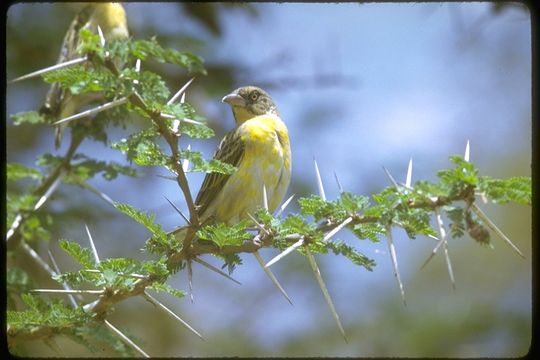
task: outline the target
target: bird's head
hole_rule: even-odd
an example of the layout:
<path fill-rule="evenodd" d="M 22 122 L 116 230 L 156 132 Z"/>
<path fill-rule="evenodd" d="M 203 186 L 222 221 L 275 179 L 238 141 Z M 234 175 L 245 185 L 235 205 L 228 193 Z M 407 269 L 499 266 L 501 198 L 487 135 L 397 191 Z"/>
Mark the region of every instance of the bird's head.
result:
<path fill-rule="evenodd" d="M 129 36 L 125 11 L 123 7 L 120 3 L 95 3 L 93 6 L 93 12 L 91 22 L 95 27 L 100 26 L 107 40 L 126 38 Z"/>
<path fill-rule="evenodd" d="M 232 108 L 236 123 L 239 125 L 254 117 L 266 114 L 271 114 L 278 115 L 277 108 L 268 94 L 263 90 L 254 86 L 246 86 L 244 87 L 240 87 L 224 97 L 223 96 L 222 102 L 229 104 Z"/>

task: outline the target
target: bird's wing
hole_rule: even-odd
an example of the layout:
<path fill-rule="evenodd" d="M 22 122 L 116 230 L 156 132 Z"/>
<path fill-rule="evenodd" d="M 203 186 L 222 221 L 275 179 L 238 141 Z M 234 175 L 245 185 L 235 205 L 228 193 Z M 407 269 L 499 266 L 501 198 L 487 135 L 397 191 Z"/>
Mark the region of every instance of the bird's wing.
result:
<path fill-rule="evenodd" d="M 231 175 L 213 172 L 206 175 L 196 199 L 195 204 L 197 206 L 199 215 L 202 215 L 224 187 Z M 220 144 L 219 148 L 214 155 L 214 159 L 220 160 L 222 162 L 238 167 L 244 155 L 245 149 L 245 143 L 235 131 L 233 131 L 226 135 Z"/>
<path fill-rule="evenodd" d="M 79 45 L 79 32 L 85 25 L 89 23 L 92 13 L 94 9 L 94 5 L 88 5 L 81 10 L 72 21 L 64 38 L 57 63 L 62 63 L 74 59 L 77 55 L 77 49 Z M 51 85 L 47 94 L 45 102 L 40 112 L 51 115 L 55 118 L 57 118 L 62 110 L 62 104 L 66 99 L 67 91 L 61 88 L 57 82 Z"/>

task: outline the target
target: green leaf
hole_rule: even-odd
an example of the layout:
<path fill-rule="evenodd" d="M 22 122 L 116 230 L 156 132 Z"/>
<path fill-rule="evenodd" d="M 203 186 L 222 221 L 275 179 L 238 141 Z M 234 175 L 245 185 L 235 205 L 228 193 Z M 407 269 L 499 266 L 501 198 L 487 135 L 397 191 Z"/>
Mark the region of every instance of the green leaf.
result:
<path fill-rule="evenodd" d="M 140 40 L 131 42 L 130 49 L 132 56 L 144 60 L 151 58 L 159 62 L 164 62 L 178 65 L 185 68 L 192 73 L 197 73 L 207 74 L 202 65 L 203 61 L 202 58 L 187 52 L 182 52 L 172 49 L 163 49 L 153 37 L 151 40 Z"/>
<path fill-rule="evenodd" d="M 17 126 L 24 124 L 43 124 L 48 123 L 48 121 L 46 117 L 42 115 L 35 111 L 31 111 L 27 112 L 20 112 L 11 116 L 14 125 Z"/>
<path fill-rule="evenodd" d="M 237 224 L 229 226 L 223 223 L 219 223 L 207 225 L 198 230 L 196 234 L 199 239 L 213 241 L 218 247 L 222 247 L 226 245 L 242 245 L 244 241 L 251 238 L 250 234 L 246 232 L 246 229 L 251 222 L 244 220 Z"/>
<path fill-rule="evenodd" d="M 155 214 L 147 214 L 141 211 L 136 209 L 130 205 L 126 204 L 116 203 L 115 207 L 122 212 L 144 226 L 150 231 L 153 237 L 158 239 L 162 242 L 167 242 L 167 233 L 163 231 L 162 227 L 154 222 L 155 218 Z"/>
<path fill-rule="evenodd" d="M 464 209 L 448 206 L 443 208 L 451 222 L 450 225 L 450 233 L 453 238 L 458 238 L 463 236 L 465 231 L 464 218 Z"/>
<path fill-rule="evenodd" d="M 30 168 L 18 163 L 7 163 L 6 168 L 7 166 L 7 181 L 16 181 L 25 178 L 30 178 L 34 180 L 41 180 L 44 176 L 36 169 Z"/>
<path fill-rule="evenodd" d="M 478 190 L 483 193 L 489 198 L 496 203 L 505 204 L 511 202 L 513 202 L 524 205 L 532 205 L 532 194 L 531 190 L 532 184 L 532 179 L 529 177 L 513 177 L 506 179 L 494 179 L 488 176 L 484 176 L 479 179 Z"/>
<path fill-rule="evenodd" d="M 166 292 L 178 298 L 181 298 L 185 296 L 185 292 L 172 288 L 172 287 L 165 283 L 161 283 L 155 282 L 148 287 L 156 291 L 159 291 Z"/>
<path fill-rule="evenodd" d="M 90 158 L 83 154 L 75 154 L 74 160 L 86 159 L 82 162 L 72 163 L 68 177 L 74 177 L 78 180 L 87 180 L 93 177 L 98 173 L 102 173 L 103 178 L 109 181 L 115 179 L 119 174 L 133 177 L 137 176 L 136 170 L 129 166 L 122 165 L 113 161 L 109 162 L 95 160 Z"/>
<path fill-rule="evenodd" d="M 186 118 L 201 122 L 205 122 L 205 118 L 198 115 L 192 105 L 188 103 L 175 103 L 165 107 L 163 110 L 164 112 L 175 116 L 177 119 L 182 120 Z M 194 124 L 181 121 L 179 128 L 179 131 L 183 134 L 195 139 L 207 139 L 213 137 L 215 134 L 213 130 L 205 124 Z"/>
<path fill-rule="evenodd" d="M 78 243 L 65 240 L 59 240 L 59 246 L 67 253 L 85 269 L 95 269 L 96 263 L 93 255 L 90 249 L 82 248 Z"/>
<path fill-rule="evenodd" d="M 384 226 L 377 222 L 372 223 L 361 223 L 353 225 L 353 231 L 357 238 L 362 239 L 368 239 L 373 242 L 379 242 L 378 235 L 386 235 L 386 230 Z"/>
<path fill-rule="evenodd" d="M 376 266 L 375 261 L 367 257 L 342 241 L 328 241 L 325 245 L 326 248 L 330 250 L 336 255 L 343 255 L 355 264 L 363 267 L 372 272 L 374 266 Z"/>
<path fill-rule="evenodd" d="M 181 157 L 190 161 L 192 165 L 191 170 L 193 172 L 201 171 L 209 173 L 215 172 L 229 175 L 236 171 L 236 167 L 218 160 L 214 159 L 207 161 L 202 158 L 202 154 L 198 151 L 182 150 L 181 153 Z"/>
<path fill-rule="evenodd" d="M 133 134 L 128 137 L 116 143 L 112 144 L 112 148 L 120 151 L 127 156 L 128 160 L 132 161 L 139 166 L 165 166 L 170 163 L 169 157 L 165 155 L 160 147 L 156 144 L 154 140 L 157 135 L 156 130 L 152 127 Z"/>

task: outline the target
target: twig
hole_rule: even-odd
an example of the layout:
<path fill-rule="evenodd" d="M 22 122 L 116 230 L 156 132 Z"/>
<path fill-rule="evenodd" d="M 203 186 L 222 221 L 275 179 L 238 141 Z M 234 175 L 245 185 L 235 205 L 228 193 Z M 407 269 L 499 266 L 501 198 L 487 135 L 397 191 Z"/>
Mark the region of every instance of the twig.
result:
<path fill-rule="evenodd" d="M 32 291 L 30 292 L 46 293 L 50 293 L 69 294 L 97 294 L 99 295 L 104 293 L 104 290 L 84 290 L 64 289 L 34 289 L 29 291 Z"/>

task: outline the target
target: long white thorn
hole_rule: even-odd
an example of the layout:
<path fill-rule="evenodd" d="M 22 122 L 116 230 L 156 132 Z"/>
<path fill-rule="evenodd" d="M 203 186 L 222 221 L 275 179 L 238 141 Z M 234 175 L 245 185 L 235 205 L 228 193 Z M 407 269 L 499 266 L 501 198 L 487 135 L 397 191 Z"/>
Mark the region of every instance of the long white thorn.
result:
<path fill-rule="evenodd" d="M 314 257 L 310 250 L 308 246 L 305 246 L 305 251 L 314 274 L 317 280 L 319 286 L 323 294 L 329 308 L 346 343 L 348 342 L 344 329 L 342 325 L 338 314 L 333 303 L 330 295 L 321 274 Z"/>
<path fill-rule="evenodd" d="M 391 230 L 391 226 L 389 225 L 386 230 L 387 240 L 389 251 L 390 253 L 393 266 L 394 274 L 398 283 L 403 303 L 406 306 L 405 294 L 398 267 L 397 256 L 397 255 L 393 241 L 392 231 Z"/>
<path fill-rule="evenodd" d="M 264 261 L 257 250 L 256 252 L 255 250 L 254 255 L 257 260 L 259 264 L 266 274 L 290 304 L 293 305 L 292 301 L 291 300 L 275 276 L 267 266 L 266 268 Z"/>
<path fill-rule="evenodd" d="M 114 207 L 115 203 L 108 195 L 89 184 L 84 181 L 78 181 L 77 179 L 77 184 L 78 184 L 82 187 L 92 192 L 102 199 L 103 200 L 110 205 Z"/>
<path fill-rule="evenodd" d="M 66 171 L 62 169 L 59 175 L 49 187 L 47 190 L 34 206 L 34 210 L 38 210 L 49 198 L 52 195 L 59 185 L 64 177 L 66 173 Z"/>
<path fill-rule="evenodd" d="M 51 251 L 49 249 L 48 251 L 48 255 L 52 265 L 57 275 L 60 275 L 61 273 L 57 263 Z M 77 306 L 77 302 L 73 295 L 68 293 L 68 297 L 73 307 L 76 308 Z M 65 290 L 72 290 L 66 282 L 63 282 L 62 285 Z"/>
<path fill-rule="evenodd" d="M 438 241 L 432 252 L 429 257 L 425 260 L 420 269 L 423 269 L 431 260 L 436 254 L 441 245 L 445 242 L 441 239 L 437 238 Z"/>
<path fill-rule="evenodd" d="M 339 231 L 344 227 L 348 225 L 352 220 L 352 217 L 348 217 L 341 223 L 329 232 L 326 235 L 323 239 L 323 243 L 327 241 Z"/>
<path fill-rule="evenodd" d="M 257 228 L 265 234 L 267 235 L 269 234 L 267 230 L 260 224 L 254 216 L 249 213 L 247 213 L 248 217 L 252 220 Z"/>
<path fill-rule="evenodd" d="M 525 257 L 519 248 L 500 230 L 487 216 L 475 203 L 472 203 L 471 207 L 474 212 L 481 218 L 486 225 L 498 235 L 509 245 L 524 259 L 525 259 Z"/>
<path fill-rule="evenodd" d="M 471 161 L 470 160 L 470 143 L 468 139 L 467 141 L 464 156 L 464 160 L 467 162 Z"/>
<path fill-rule="evenodd" d="M 194 77 L 193 77 L 184 84 L 173 96 L 166 104 L 166 105 L 170 105 L 176 101 L 178 97 L 182 95 L 193 81 L 196 78 Z"/>
<path fill-rule="evenodd" d="M 122 105 L 128 101 L 128 97 L 123 97 L 119 99 L 110 102 L 82 112 L 65 118 L 53 123 L 53 125 L 57 125 L 73 121 L 82 118 L 104 111 L 114 107 Z"/>
<path fill-rule="evenodd" d="M 191 303 L 193 303 L 194 300 L 193 295 L 193 276 L 191 260 L 188 260 L 187 263 L 188 281 L 189 295 Z"/>
<path fill-rule="evenodd" d="M 317 182 L 319 194 L 321 198 L 325 201 L 326 201 L 326 197 L 322 180 L 317 162 L 314 157 L 314 160 L 313 158 Z"/>
<path fill-rule="evenodd" d="M 29 291 L 32 291 L 30 292 L 48 293 L 69 294 L 103 294 L 105 290 L 84 290 L 64 289 L 34 289 Z"/>
<path fill-rule="evenodd" d="M 52 71 L 71 66 L 87 61 L 87 56 L 77 58 L 42 69 L 36 71 L 16 78 L 9 81 L 8 80 L 8 84 L 11 84 L 20 81 L 39 76 Z"/>
<path fill-rule="evenodd" d="M 165 196 L 163 195 L 164 197 L 169 203 L 186 222 L 188 224 L 190 224 L 189 220 L 175 204 Z"/>
<path fill-rule="evenodd" d="M 97 24 L 97 28 L 100 39 L 100 44 L 103 48 L 105 45 L 106 41 L 102 30 L 100 26 L 98 25 Z"/>
<path fill-rule="evenodd" d="M 185 173 L 187 173 L 189 169 L 190 162 L 188 158 L 184 158 L 183 160 L 182 158 L 182 168 Z M 190 143 L 185 150 L 190 151 L 191 147 Z"/>
<path fill-rule="evenodd" d="M 203 260 L 199 258 L 193 258 L 192 260 L 198 263 L 215 272 L 225 277 L 230 280 L 239 285 L 243 285 L 240 282 L 233 278 L 229 275 L 217 268 Z"/>
<path fill-rule="evenodd" d="M 340 182 L 336 172 L 334 172 L 334 176 L 340 193 L 343 193 L 344 191 L 344 190 Z"/>
<path fill-rule="evenodd" d="M 269 267 L 280 260 L 293 251 L 301 246 L 304 242 L 304 238 L 302 236 L 299 240 L 269 261 L 265 266 L 265 267 Z"/>
<path fill-rule="evenodd" d="M 448 239 L 447 234 L 441 214 L 438 206 L 435 210 L 436 219 L 440 238 L 444 246 L 445 255 L 449 276 L 454 290 L 456 289 L 455 280 L 451 262 L 448 249 Z"/>
<path fill-rule="evenodd" d="M 150 302 L 155 305 L 160 309 L 164 311 L 168 314 L 172 316 L 178 321 L 185 327 L 196 335 L 202 340 L 205 340 L 199 332 L 198 332 L 186 322 L 182 319 L 175 313 L 159 301 L 152 296 L 146 291 L 144 291 L 143 296 Z"/>
<path fill-rule="evenodd" d="M 384 170 L 387 176 L 394 186 L 398 189 L 399 189 L 399 185 L 398 184 L 387 168 L 383 166 L 383 170 Z"/>
<path fill-rule="evenodd" d="M 293 194 L 283 203 L 275 214 L 275 217 L 277 217 L 281 215 L 286 208 L 290 203 L 294 197 L 296 195 L 294 194 Z"/>
<path fill-rule="evenodd" d="M 85 227 L 89 241 L 91 246 L 92 252 L 94 256 L 96 263 L 97 264 L 101 263 L 100 262 L 99 256 L 96 248 L 91 234 L 87 225 L 85 223 Z"/>
<path fill-rule="evenodd" d="M 411 157 L 408 164 L 408 168 L 406 178 L 405 185 L 408 189 L 409 188 L 411 187 L 412 179 L 412 175 L 413 161 L 412 157 Z"/>
<path fill-rule="evenodd" d="M 266 210 L 270 209 L 269 208 L 268 201 L 268 199 L 266 187 L 263 183 L 263 205 Z"/>
<path fill-rule="evenodd" d="M 183 92 L 180 99 L 180 103 L 183 104 L 185 103 L 186 93 L 185 91 L 184 94 Z"/>
<path fill-rule="evenodd" d="M 133 349 L 141 355 L 146 358 L 150 358 L 150 356 L 145 352 L 136 344 L 118 329 L 114 326 L 107 320 L 104 320 L 105 325 L 111 330 L 118 336 L 121 338 L 124 343 Z"/>

